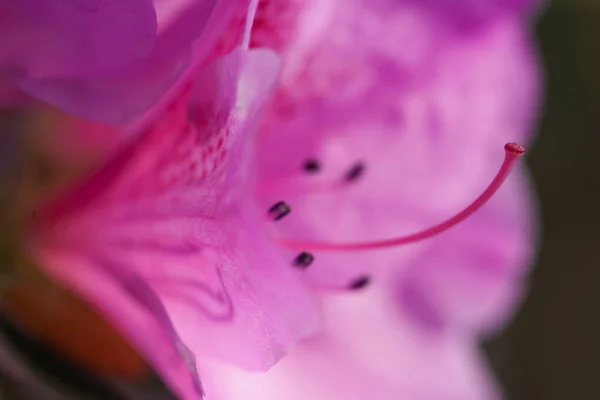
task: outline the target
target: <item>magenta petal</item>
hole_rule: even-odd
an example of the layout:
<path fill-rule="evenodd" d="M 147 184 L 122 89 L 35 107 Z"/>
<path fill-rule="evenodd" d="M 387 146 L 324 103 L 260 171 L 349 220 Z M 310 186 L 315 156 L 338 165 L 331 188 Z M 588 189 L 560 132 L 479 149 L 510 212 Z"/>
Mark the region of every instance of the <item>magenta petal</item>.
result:
<path fill-rule="evenodd" d="M 314 332 L 317 320 L 315 305 L 298 272 L 290 266 L 291 261 L 283 258 L 264 230 L 265 210 L 256 210 L 246 191 L 250 135 L 254 132 L 260 108 L 274 82 L 279 64 L 277 57 L 269 51 L 246 52 L 239 50 L 198 71 L 196 82 L 162 112 L 133 143 L 87 183 L 40 214 L 38 235 L 52 248 L 58 242 L 76 251 L 95 251 L 112 264 L 121 265 L 122 273 L 140 278 L 163 302 L 179 335 L 197 357 L 216 356 L 234 361 L 247 368 L 264 369 L 272 365 L 297 341 Z M 69 278 L 83 290 L 94 283 L 71 271 Z M 108 296 L 97 300 L 112 304 L 112 298 Z"/>
<path fill-rule="evenodd" d="M 416 324 L 428 329 L 436 330 L 453 328 L 481 331 L 498 329 L 514 309 L 516 302 L 521 299 L 527 267 L 531 263 L 534 225 L 525 182 L 519 181 L 519 177 L 515 175 L 482 210 L 451 231 L 432 240 L 431 246 L 413 262 L 408 270 L 398 274 L 397 287 L 399 305 L 405 313 L 411 316 Z"/>
<path fill-rule="evenodd" d="M 256 217 L 250 218 L 246 226 L 238 215 L 235 221 L 231 221 L 225 240 L 237 242 L 234 249 L 223 248 L 205 252 L 202 261 L 199 256 L 193 264 L 198 268 L 202 266 L 202 274 L 190 273 L 178 278 L 176 271 L 160 279 L 155 289 L 164 302 L 184 342 L 198 355 L 228 359 L 246 369 L 257 370 L 266 370 L 278 361 L 298 340 L 309 336 L 315 331 L 317 321 L 313 302 L 307 290 L 303 287 L 300 278 L 290 265 L 290 260 L 282 259 L 275 247 L 266 243 L 260 236 L 265 234 L 256 229 Z M 216 271 L 223 276 L 214 277 Z"/>
<path fill-rule="evenodd" d="M 154 105 L 169 87 L 174 84 L 189 62 L 189 58 L 185 55 L 174 64 L 169 61 L 160 61 L 133 69 L 122 75 L 89 79 L 62 78 L 38 79 L 23 78 L 19 80 L 21 89 L 32 96 L 57 106 L 71 114 L 88 119 L 114 124 L 123 124 L 134 120 Z"/>
<path fill-rule="evenodd" d="M 294 116 L 297 125 L 288 124 L 284 117 L 271 123 L 261 136 L 260 178 L 257 184 L 258 196 L 265 204 L 283 198 L 295 209 L 291 216 L 277 224 L 281 236 L 303 240 L 337 242 L 371 241 L 411 233 L 449 217 L 473 200 L 491 180 L 502 160 L 502 145 L 513 140 L 527 142 L 531 134 L 532 117 L 537 107 L 539 92 L 537 68 L 521 27 L 514 19 L 499 19 L 477 37 L 458 35 L 435 55 L 435 61 L 428 70 L 417 72 L 413 82 L 402 90 L 394 84 L 392 76 L 381 75 L 372 91 L 374 95 L 348 114 L 348 103 L 334 96 L 299 102 L 300 115 Z M 315 266 L 306 272 L 320 282 L 341 284 L 355 274 L 364 273 L 389 264 L 407 265 L 414 253 L 429 245 L 427 241 L 413 246 L 368 252 L 317 252 Z M 343 183 L 344 173 L 358 160 L 366 166 L 364 176 L 352 183 Z M 319 160 L 324 167 L 318 174 L 303 172 L 303 162 L 312 158 Z M 329 112 L 314 112 L 319 107 Z"/>
<path fill-rule="evenodd" d="M 211 58 L 221 36 L 225 34 L 233 18 L 240 8 L 247 10 L 247 2 L 236 2 L 229 0 L 204 0 L 195 2 L 160 34 L 152 51 L 148 56 L 127 67 L 113 73 L 100 75 L 89 79 L 73 77 L 26 77 L 18 80 L 22 89 L 33 96 L 58 106 L 72 114 L 94 120 L 118 124 L 131 122 L 150 109 L 180 77 L 188 67 L 201 64 Z"/>
<path fill-rule="evenodd" d="M 152 0 L 88 0 L 84 2 L 69 0 L 59 1 L 21 0 L 17 2 L 3 1 L 0 5 L 0 10 L 4 13 L 3 26 L 0 30 L 1 35 L 10 35 L 10 38 L 4 37 L 0 52 L 0 58 L 6 63 L 13 63 L 12 67 L 28 76 L 37 77 L 74 75 L 79 76 L 88 76 L 125 67 L 149 54 L 154 45 L 157 32 L 157 20 Z"/>
<path fill-rule="evenodd" d="M 203 252 L 202 262 L 204 271 L 202 275 L 188 273 L 179 277 L 173 272 L 173 285 L 158 285 L 156 289 L 163 299 L 183 339 L 196 354 L 210 355 L 228 359 L 250 369 L 266 369 L 276 362 L 296 341 L 309 335 L 314 331 L 317 321 L 313 303 L 297 274 L 289 265 L 290 260 L 282 259 L 278 248 L 272 244 L 261 227 L 264 223 L 263 210 L 255 210 L 252 202 L 241 192 L 232 192 L 221 199 L 220 224 L 215 231 L 197 230 L 197 234 L 205 236 L 207 241 L 214 243 L 214 247 Z M 231 188 L 243 188 L 245 184 L 244 171 L 248 144 L 246 135 L 252 132 L 257 114 L 257 107 L 264 99 L 268 88 L 272 86 L 279 63 L 273 53 L 266 51 L 254 51 L 245 61 L 238 90 L 237 110 L 246 118 L 245 133 L 236 139 L 230 151 L 229 172 Z M 208 283 L 211 293 L 198 291 L 198 287 Z M 197 305 L 208 307 L 202 312 Z M 178 287 L 177 278 L 183 283 Z"/>

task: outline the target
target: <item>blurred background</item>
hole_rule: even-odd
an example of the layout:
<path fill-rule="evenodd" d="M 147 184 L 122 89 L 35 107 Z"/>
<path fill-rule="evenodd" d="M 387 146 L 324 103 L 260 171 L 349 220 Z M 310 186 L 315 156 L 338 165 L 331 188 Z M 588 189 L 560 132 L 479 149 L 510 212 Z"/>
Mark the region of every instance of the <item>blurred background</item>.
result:
<path fill-rule="evenodd" d="M 506 331 L 484 344 L 491 362 L 505 387 L 508 400 L 535 400 L 600 399 L 600 232 L 600 0 L 554 0 L 540 17 L 536 29 L 546 70 L 546 96 L 539 138 L 529 154 L 528 162 L 538 193 L 543 224 L 539 258 L 530 280 L 530 294 L 524 305 Z"/>

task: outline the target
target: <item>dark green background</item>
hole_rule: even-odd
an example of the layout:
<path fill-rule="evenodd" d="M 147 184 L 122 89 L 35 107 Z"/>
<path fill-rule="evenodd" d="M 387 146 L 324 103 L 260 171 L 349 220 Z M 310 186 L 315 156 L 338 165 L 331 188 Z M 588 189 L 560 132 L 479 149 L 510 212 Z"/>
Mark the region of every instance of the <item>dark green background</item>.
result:
<path fill-rule="evenodd" d="M 600 400 L 600 268 L 600 0 L 554 0 L 540 17 L 536 30 L 546 69 L 547 94 L 538 140 L 530 153 L 528 162 L 534 178 L 540 201 L 542 222 L 542 245 L 537 266 L 532 272 L 530 296 L 507 330 L 487 344 L 491 361 L 505 388 L 508 400 Z"/>

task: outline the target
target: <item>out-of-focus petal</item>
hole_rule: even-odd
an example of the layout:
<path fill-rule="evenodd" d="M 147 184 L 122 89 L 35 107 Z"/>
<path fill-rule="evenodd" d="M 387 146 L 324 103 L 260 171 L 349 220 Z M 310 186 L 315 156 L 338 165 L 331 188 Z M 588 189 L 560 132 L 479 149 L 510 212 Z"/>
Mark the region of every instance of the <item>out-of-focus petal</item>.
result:
<path fill-rule="evenodd" d="M 138 277 L 156 294 L 167 310 L 179 335 L 196 355 L 225 357 L 247 368 L 264 369 L 273 364 L 298 340 L 312 333 L 317 322 L 313 301 L 298 275 L 268 239 L 264 231 L 265 213 L 246 197 L 245 184 L 250 153 L 247 146 L 259 115 L 260 106 L 272 86 L 278 70 L 278 58 L 269 51 L 257 51 L 248 55 L 239 50 L 198 71 L 196 86 L 189 88 L 127 148 L 83 186 L 40 214 L 41 225 L 37 232 L 40 246 L 56 247 L 65 242 L 71 248 L 99 252 L 108 263 L 122 266 L 123 274 Z M 63 279 L 67 274 L 70 283 L 78 286 L 85 296 L 86 285 L 95 284 L 78 273 L 51 270 Z M 112 305 L 112 296 L 93 299 L 102 309 Z M 88 266 L 91 275 L 105 270 L 106 265 L 100 264 Z M 109 315 L 122 323 L 127 323 L 126 315 Z"/>
<path fill-rule="evenodd" d="M 114 264 L 109 260 L 89 249 L 67 249 L 49 246 L 36 246 L 31 249 L 33 254 L 44 261 L 44 268 L 56 279 L 95 306 L 96 310 L 108 317 L 119 331 L 145 358 L 173 391 L 185 400 L 201 400 L 200 385 L 195 372 L 195 366 L 185 358 L 190 356 L 170 325 L 165 313 L 160 311 L 160 304 L 158 300 L 153 301 L 151 291 L 147 290 L 137 278 L 119 264 Z"/>
<path fill-rule="evenodd" d="M 240 22 L 235 17 L 240 14 L 245 15 L 249 8 L 249 2 L 245 0 L 202 0 L 190 4 L 161 32 L 151 53 L 146 57 L 121 70 L 89 78 L 63 77 L 32 78 L 26 77 L 19 80 L 22 89 L 33 96 L 56 105 L 73 114 L 94 120 L 118 124 L 131 122 L 155 105 L 170 87 L 175 84 L 185 71 L 193 74 L 194 66 L 200 65 L 212 59 L 215 51 L 224 52 L 220 45 L 222 37 L 230 34 L 229 29 L 238 31 Z M 228 51 L 232 51 L 235 46 L 229 46 Z"/>
<path fill-rule="evenodd" d="M 301 114 L 310 129 L 301 131 L 276 122 L 262 135 L 260 163 L 262 168 L 256 191 L 263 207 L 281 197 L 291 205 L 293 214 L 277 224 L 279 236 L 301 240 L 332 242 L 366 242 L 409 234 L 449 218 L 476 198 L 491 181 L 502 161 L 502 148 L 505 142 L 513 140 L 528 142 L 539 95 L 537 68 L 521 28 L 513 19 L 500 19 L 479 37 L 458 33 L 451 45 L 441 49 L 428 71 L 413 74 L 415 81 L 393 96 L 385 77 L 380 78 L 379 96 L 346 116 L 346 121 L 310 113 Z M 412 290 L 401 294 L 412 294 L 413 316 L 427 318 L 433 302 L 449 300 L 435 316 L 439 320 L 479 329 L 499 324 L 521 293 L 524 266 L 530 255 L 527 250 L 532 246 L 530 205 L 520 181 L 518 170 L 494 200 L 470 221 L 432 240 L 402 247 L 360 252 L 346 251 L 336 252 L 314 251 L 315 261 L 306 273 L 319 284 L 342 286 L 357 276 L 372 275 L 377 279 L 382 270 L 393 267 L 398 274 L 394 281 Z M 344 182 L 344 175 L 356 163 L 363 163 L 366 171 L 356 181 Z M 343 110 L 346 104 L 333 96 L 317 104 L 324 109 Z M 317 174 L 306 173 L 302 168 L 304 161 L 315 158 L 323 166 Z M 468 304 L 470 298 L 478 298 L 478 307 Z M 278 126 L 285 130 L 288 136 L 275 132 Z M 486 278 L 488 290 L 478 290 Z M 459 258 L 458 245 L 466 251 Z M 447 267 L 448 273 L 436 272 Z"/>
<path fill-rule="evenodd" d="M 514 175 L 486 206 L 468 220 L 440 237 L 432 239 L 431 246 L 415 259 L 407 271 L 399 273 L 395 280 L 398 304 L 417 326 L 435 331 L 446 329 L 472 330 L 478 332 L 498 329 L 511 313 L 522 296 L 527 266 L 531 264 L 532 252 L 534 217 L 526 180 Z"/>
<path fill-rule="evenodd" d="M 280 29 L 292 29 L 292 38 L 282 49 L 284 57 L 284 68 L 277 107 L 285 106 L 290 108 L 285 110 L 295 114 L 308 111 L 321 112 L 329 119 L 341 118 L 360 111 L 362 107 L 379 94 L 379 83 L 385 80 L 390 92 L 402 88 L 406 82 L 407 76 L 426 67 L 448 36 L 447 28 L 420 7 L 391 0 L 379 0 L 371 1 L 361 0 L 346 2 L 337 0 L 329 2 L 307 2 L 296 15 L 295 29 L 287 27 L 285 18 Z M 278 43 L 271 43 L 269 30 L 263 33 L 259 23 L 253 37 L 257 45 L 278 47 Z M 340 110 L 331 109 L 332 102 L 344 107 L 347 114 L 341 115 Z M 314 111 L 309 108 L 311 100 Z M 257 19 L 261 16 L 259 8 Z"/>
<path fill-rule="evenodd" d="M 56 2 L 41 0 L 21 0 L 17 2 L 2 1 L 0 8 L 2 15 L 2 25 L 0 35 L 4 38 L 0 50 L 0 61 L 5 69 L 13 69 L 28 76 L 42 78 L 48 76 L 88 76 L 125 67 L 149 54 L 154 45 L 157 32 L 157 20 L 152 0 L 89 0 L 84 2 L 69 0 Z"/>
<path fill-rule="evenodd" d="M 414 400 L 494 400 L 499 398 L 494 384 L 489 377 L 485 367 L 470 339 L 463 337 L 444 337 L 422 335 L 396 315 L 382 292 L 374 285 L 364 293 L 324 297 L 322 304 L 324 310 L 325 332 L 302 343 L 282 361 L 264 374 L 252 374 L 240 371 L 228 366 L 208 363 L 199 367 L 206 381 L 207 390 L 216 400 L 275 400 L 282 399 L 299 400 L 312 399 L 317 400 L 336 399 L 359 400 L 367 398 L 382 400 L 395 400 L 399 398 Z"/>
<path fill-rule="evenodd" d="M 416 3 L 428 8 L 430 12 L 437 14 L 461 27 L 470 28 L 474 28 L 484 25 L 499 15 L 507 13 L 517 13 L 524 17 L 532 15 L 537 8 L 543 3 L 543 0 L 416 0 L 400 0 Z"/>
<path fill-rule="evenodd" d="M 412 112 L 415 121 L 421 112 L 421 131 L 429 127 L 430 135 L 453 135 L 479 141 L 498 139 L 518 141 L 526 146 L 531 136 L 539 108 L 541 87 L 541 69 L 527 31 L 518 18 L 502 17 L 496 19 L 477 35 L 457 34 L 453 44 L 440 53 L 432 69 L 425 71 L 423 76 L 431 78 L 412 96 L 410 92 L 404 105 L 408 112 Z"/>

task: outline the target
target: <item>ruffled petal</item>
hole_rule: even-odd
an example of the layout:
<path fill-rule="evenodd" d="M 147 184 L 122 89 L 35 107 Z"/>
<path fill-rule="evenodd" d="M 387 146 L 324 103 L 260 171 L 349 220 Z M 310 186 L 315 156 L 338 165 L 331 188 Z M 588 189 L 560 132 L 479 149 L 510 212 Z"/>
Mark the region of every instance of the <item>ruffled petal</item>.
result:
<path fill-rule="evenodd" d="M 490 378 L 473 342 L 468 338 L 424 336 L 413 330 L 389 308 L 390 303 L 374 285 L 369 291 L 354 295 L 329 296 L 323 299 L 325 332 L 302 343 L 282 361 L 264 374 L 250 374 L 225 365 L 203 364 L 200 369 L 205 377 L 206 389 L 210 397 L 219 400 L 276 400 L 280 399 L 299 400 L 309 399 L 320 400 L 338 399 L 357 400 L 372 398 L 380 400 L 395 400 L 400 398 L 408 400 L 450 400 L 454 399 L 473 400 L 495 400 L 499 398 L 495 385 Z"/>
<path fill-rule="evenodd" d="M 51 246 L 63 245 L 75 249 L 90 249 L 100 254 L 111 264 L 121 265 L 123 273 L 141 279 L 161 300 L 183 340 L 198 357 L 217 356 L 237 362 L 246 368 L 263 369 L 273 364 L 298 340 L 312 333 L 317 323 L 315 306 L 300 277 L 269 241 L 264 230 L 266 210 L 259 210 L 245 196 L 246 169 L 251 154 L 248 145 L 260 108 L 274 82 L 278 67 L 277 57 L 269 51 L 257 51 L 247 55 L 242 51 L 237 51 L 200 71 L 194 86 L 189 88 L 126 149 L 80 188 L 40 213 L 38 234 Z M 82 279 L 71 270 L 70 279 L 77 282 L 83 292 L 92 281 Z M 97 302 L 113 302 L 109 296 L 96 298 Z M 102 264 L 91 268 L 105 269 Z"/>

